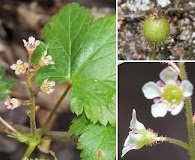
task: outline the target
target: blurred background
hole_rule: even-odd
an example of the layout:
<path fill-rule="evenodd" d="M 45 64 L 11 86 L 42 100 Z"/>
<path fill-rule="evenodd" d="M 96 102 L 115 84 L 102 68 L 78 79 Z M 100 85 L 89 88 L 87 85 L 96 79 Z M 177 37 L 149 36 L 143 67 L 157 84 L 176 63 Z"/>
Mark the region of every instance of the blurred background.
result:
<path fill-rule="evenodd" d="M 118 160 L 134 160 L 138 159 L 143 160 L 145 159 L 150 160 L 163 160 L 167 159 L 184 160 L 189 160 L 188 152 L 182 148 L 172 144 L 166 143 L 157 144 L 151 147 L 144 147 L 138 150 L 134 150 L 130 151 L 122 158 L 121 157 L 123 145 L 127 136 L 128 136 L 130 130 L 129 127 L 130 121 L 132 117 L 132 110 L 136 108 L 138 122 L 139 121 L 144 124 L 146 128 L 150 128 L 157 132 L 159 136 L 163 135 L 168 137 L 175 138 L 187 142 L 187 129 L 186 124 L 185 109 L 182 110 L 179 115 L 173 116 L 169 113 L 163 118 L 153 118 L 151 114 L 151 105 L 153 104 L 153 100 L 149 100 L 144 97 L 142 90 L 143 85 L 149 81 L 153 81 L 155 82 L 159 80 L 159 73 L 168 65 L 160 63 L 144 63 L 138 62 L 136 63 L 133 62 L 129 63 L 123 63 L 118 66 Z M 188 73 L 188 77 L 190 82 L 195 86 L 195 75 L 194 73 L 195 63 L 186 63 L 186 69 Z M 194 93 L 192 96 L 192 105 L 195 104 Z M 193 111 L 195 109 L 193 105 Z"/>
<path fill-rule="evenodd" d="M 0 66 L 6 69 L 6 76 L 14 77 L 18 80 L 22 80 L 20 76 L 16 76 L 13 70 L 10 69 L 10 65 L 15 63 L 19 59 L 26 61 L 27 59 L 27 53 L 23 45 L 22 39 L 27 40 L 29 36 L 34 36 L 36 39 L 43 40 L 43 26 L 50 21 L 51 16 L 58 12 L 59 9 L 64 7 L 67 4 L 71 2 L 78 2 L 87 9 L 90 10 L 96 19 L 110 13 L 115 13 L 116 1 L 112 0 L 38 0 L 1 0 L 0 3 Z M 43 94 L 39 93 L 36 98 L 37 105 L 41 106 L 36 114 L 37 126 L 40 127 L 45 121 L 51 109 L 63 92 L 66 87 L 65 83 L 57 85 L 54 92 L 50 95 Z M 0 160 L 19 160 L 25 151 L 27 146 L 16 141 L 3 134 L 0 134 Z M 68 102 L 66 98 L 58 109 L 58 112 L 53 119 L 48 129 L 59 131 L 67 131 L 70 125 L 72 120 L 75 116 L 70 111 Z M 19 124 L 29 126 L 29 120 L 24 111 L 29 108 L 26 106 L 11 111 L 6 109 L 3 100 L 0 103 L 0 116 L 6 120 L 11 125 Z M 80 160 L 80 151 L 77 150 L 75 145 L 62 142 L 52 142 L 51 146 L 51 150 L 55 151 L 56 155 L 59 160 Z M 17 83 L 13 90 L 13 93 L 9 96 L 25 100 L 28 100 L 28 93 L 25 87 L 19 83 Z M 50 156 L 40 152 L 39 150 L 35 150 L 32 157 L 39 157 L 49 159 L 55 159 Z M 0 123 L 0 128 L 2 127 Z"/>

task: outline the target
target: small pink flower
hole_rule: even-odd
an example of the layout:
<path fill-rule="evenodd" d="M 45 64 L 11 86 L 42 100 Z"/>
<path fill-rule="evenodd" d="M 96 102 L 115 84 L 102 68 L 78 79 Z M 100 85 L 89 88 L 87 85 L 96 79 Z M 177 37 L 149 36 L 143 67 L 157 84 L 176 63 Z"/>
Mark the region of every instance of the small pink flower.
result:
<path fill-rule="evenodd" d="M 40 41 L 38 40 L 34 40 L 36 39 L 32 36 L 28 38 L 28 43 L 27 41 L 23 39 L 24 46 L 29 53 L 32 54 L 36 48 L 40 43 Z"/>
<path fill-rule="evenodd" d="M 47 55 L 47 51 L 43 51 L 45 52 L 43 53 L 40 61 L 39 62 L 39 66 L 41 67 L 46 66 L 51 64 L 55 64 L 53 60 L 52 62 L 52 57 L 50 55 L 46 56 Z"/>
<path fill-rule="evenodd" d="M 48 79 L 44 80 L 44 81 L 40 88 L 41 91 L 48 94 L 52 93 L 54 91 L 53 87 L 55 86 L 55 82 L 53 81 L 48 81 Z"/>
<path fill-rule="evenodd" d="M 26 73 L 27 69 L 29 68 L 29 64 L 27 63 L 25 63 L 19 59 L 20 60 L 17 60 L 16 64 L 11 65 L 10 68 L 13 70 L 15 70 L 15 72 L 17 75 Z"/>
<path fill-rule="evenodd" d="M 142 88 L 144 95 L 147 99 L 154 99 L 154 103 L 151 107 L 151 112 L 154 118 L 155 117 L 163 117 L 168 113 L 166 112 L 171 112 L 172 115 L 176 115 L 180 113 L 184 106 L 184 102 L 186 97 L 190 97 L 192 95 L 193 91 L 193 86 L 188 80 L 184 80 L 180 82 L 178 79 L 178 75 L 173 68 L 169 67 L 166 67 L 160 74 L 160 78 L 161 80 L 156 83 L 151 81 L 145 84 Z"/>
<path fill-rule="evenodd" d="M 142 148 L 144 145 L 151 146 L 157 142 L 157 141 L 161 141 L 162 138 L 157 136 L 159 135 L 151 130 L 153 129 L 146 129 L 144 125 L 140 122 L 138 121 L 136 117 L 136 113 L 135 109 L 133 109 L 132 116 L 132 118 L 130 122 L 130 127 L 129 127 L 131 130 L 125 141 L 124 146 L 122 150 L 122 154 L 121 157 L 123 157 L 128 151 Z"/>
<path fill-rule="evenodd" d="M 11 109 L 12 110 L 22 105 L 22 101 L 18 99 L 14 98 L 9 99 L 11 98 L 7 99 L 4 103 L 7 107 L 7 109 Z"/>

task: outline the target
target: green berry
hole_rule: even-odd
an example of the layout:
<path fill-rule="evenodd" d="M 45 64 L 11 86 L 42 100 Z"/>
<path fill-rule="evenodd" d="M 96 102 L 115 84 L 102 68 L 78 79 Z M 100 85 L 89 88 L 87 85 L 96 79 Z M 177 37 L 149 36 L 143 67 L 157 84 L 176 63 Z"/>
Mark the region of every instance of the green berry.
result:
<path fill-rule="evenodd" d="M 169 35 L 170 33 L 170 25 L 168 21 L 164 16 L 156 17 L 154 15 L 150 15 L 144 20 L 142 28 L 143 34 L 149 43 L 155 46 L 159 45 L 165 41 Z"/>

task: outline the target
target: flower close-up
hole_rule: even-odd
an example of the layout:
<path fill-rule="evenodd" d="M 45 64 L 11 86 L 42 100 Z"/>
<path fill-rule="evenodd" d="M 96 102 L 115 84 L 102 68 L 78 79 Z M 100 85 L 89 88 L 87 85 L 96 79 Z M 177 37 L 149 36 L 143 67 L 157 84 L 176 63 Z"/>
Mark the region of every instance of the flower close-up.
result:
<path fill-rule="evenodd" d="M 55 64 L 53 60 L 52 62 L 52 58 L 49 54 L 47 57 L 47 51 L 43 51 L 45 52 L 43 53 L 41 58 L 39 62 L 39 66 L 41 67 L 46 66 L 51 64 Z"/>
<path fill-rule="evenodd" d="M 135 149 L 139 149 L 143 147 L 145 145 L 151 145 L 157 142 L 157 141 L 161 141 L 161 137 L 158 137 L 157 133 L 154 133 L 152 129 L 146 129 L 144 125 L 138 121 L 136 117 L 136 113 L 135 109 L 133 109 L 132 116 L 132 118 L 130 122 L 130 128 L 131 130 L 125 141 L 124 146 L 122 150 L 122 154 L 121 157 L 122 157 L 129 151 Z"/>
<path fill-rule="evenodd" d="M 29 68 L 29 64 L 27 63 L 22 62 L 24 61 L 18 60 L 17 60 L 16 64 L 11 65 L 10 68 L 13 70 L 15 70 L 15 72 L 17 75 L 21 74 L 25 74 L 28 68 Z"/>
<path fill-rule="evenodd" d="M 55 86 L 55 82 L 53 81 L 48 81 L 48 79 L 44 80 L 44 81 L 40 88 L 41 91 L 48 94 L 52 93 L 54 91 L 53 87 Z"/>
<path fill-rule="evenodd" d="M 24 46 L 30 55 L 31 54 L 32 54 L 36 48 L 40 43 L 40 41 L 38 40 L 34 40 L 36 39 L 32 36 L 28 38 L 28 41 L 27 41 L 23 39 Z"/>
<path fill-rule="evenodd" d="M 160 74 L 160 78 L 161 80 L 156 83 L 151 81 L 145 84 L 142 88 L 144 95 L 147 99 L 154 99 L 154 103 L 151 107 L 151 112 L 154 118 L 155 117 L 163 117 L 168 113 L 166 112 L 171 112 L 172 115 L 176 115 L 180 113 L 184 106 L 184 102 L 186 97 L 190 97 L 192 95 L 193 91 L 193 85 L 187 80 L 179 81 L 178 78 L 178 74 L 170 67 L 166 67 Z"/>
<path fill-rule="evenodd" d="M 22 101 L 18 99 L 14 98 L 9 99 L 11 98 L 7 99 L 4 103 L 7 107 L 7 109 L 11 109 L 12 110 L 20 106 L 21 104 L 22 106 Z"/>

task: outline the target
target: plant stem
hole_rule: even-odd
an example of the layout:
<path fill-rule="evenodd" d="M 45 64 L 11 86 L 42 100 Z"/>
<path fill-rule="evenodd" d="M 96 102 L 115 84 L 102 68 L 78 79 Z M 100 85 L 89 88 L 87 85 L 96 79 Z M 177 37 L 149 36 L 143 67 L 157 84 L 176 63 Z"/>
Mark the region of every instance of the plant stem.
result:
<path fill-rule="evenodd" d="M 25 153 L 22 158 L 22 160 L 26 159 L 25 158 L 25 157 L 28 158 L 34 150 L 36 146 L 36 144 L 29 144 L 27 149 Z"/>
<path fill-rule="evenodd" d="M 29 117 L 30 115 L 30 120 L 31 134 L 36 135 L 36 127 L 35 112 L 36 109 L 35 104 L 35 98 L 34 93 L 31 82 L 30 78 L 30 74 L 28 73 L 26 77 L 26 81 L 30 95 L 30 113 Z"/>
<path fill-rule="evenodd" d="M 186 114 L 187 120 L 188 134 L 189 148 L 189 152 L 191 159 L 191 160 L 195 160 L 195 137 L 194 126 L 193 119 L 192 106 L 190 97 L 187 97 L 185 101 L 186 101 L 185 104 Z M 187 80 L 187 73 L 185 69 L 185 64 L 184 62 L 180 62 L 179 64 L 178 62 L 178 65 L 181 71 L 181 80 Z"/>
<path fill-rule="evenodd" d="M 40 138 L 42 136 L 49 123 L 53 116 L 56 112 L 56 111 L 63 100 L 68 93 L 71 87 L 71 84 L 69 84 L 64 92 L 57 102 L 56 104 L 50 113 L 42 128 L 41 129 L 38 134 L 39 134 Z"/>
<path fill-rule="evenodd" d="M 189 150 L 189 145 L 186 143 L 179 140 L 173 139 L 174 138 L 165 137 L 164 141 L 166 141 L 173 144 L 177 145 L 187 150 Z"/>
<path fill-rule="evenodd" d="M 152 53 L 150 57 L 150 60 L 156 60 L 156 55 L 157 57 L 156 50 L 156 46 L 154 44 L 152 51 Z"/>

